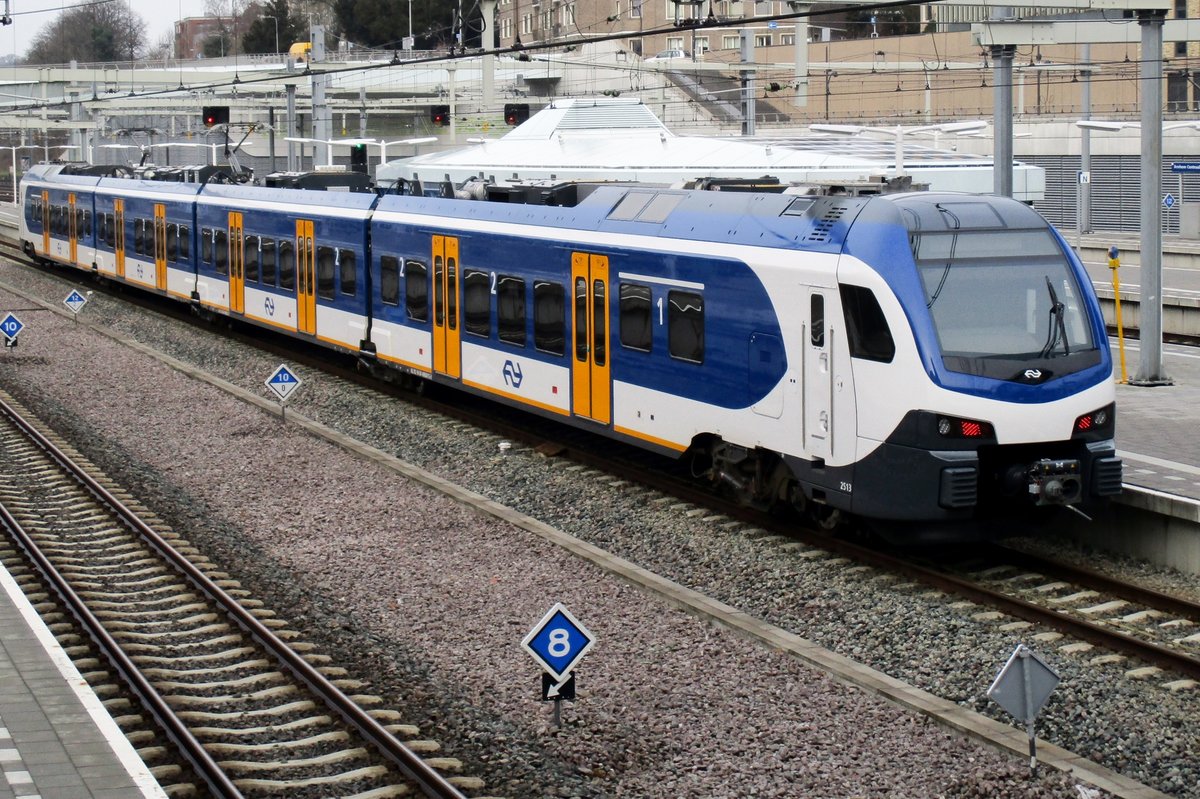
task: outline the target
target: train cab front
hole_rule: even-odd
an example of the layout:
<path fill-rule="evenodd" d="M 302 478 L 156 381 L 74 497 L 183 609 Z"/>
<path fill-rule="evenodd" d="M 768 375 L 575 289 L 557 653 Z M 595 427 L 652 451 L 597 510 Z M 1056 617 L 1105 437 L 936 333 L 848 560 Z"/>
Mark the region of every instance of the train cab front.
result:
<path fill-rule="evenodd" d="M 1060 235 L 1033 210 L 1008 199 L 934 195 L 900 203 L 917 278 L 908 285 L 910 318 L 928 380 L 911 410 L 881 445 L 856 468 L 856 482 L 892 483 L 894 508 L 871 509 L 895 517 L 994 522 L 1001 531 L 1005 522 L 1044 517 L 1057 508 L 1086 509 L 1121 491 L 1122 466 L 1115 449 L 1115 394 L 1110 353 L 1100 307 L 1081 266 Z M 1001 535 L 1021 534 L 1020 523 Z M 905 508 L 903 496 L 920 497 Z"/>

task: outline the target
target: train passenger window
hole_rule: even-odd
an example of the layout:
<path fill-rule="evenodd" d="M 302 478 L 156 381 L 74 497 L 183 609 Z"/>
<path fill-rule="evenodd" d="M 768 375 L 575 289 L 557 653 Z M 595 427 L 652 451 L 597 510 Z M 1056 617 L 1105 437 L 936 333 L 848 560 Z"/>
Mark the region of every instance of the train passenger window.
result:
<path fill-rule="evenodd" d="M 145 241 L 145 220 L 139 218 L 134 220 L 134 251 L 138 254 L 144 254 L 146 250 Z"/>
<path fill-rule="evenodd" d="M 486 337 L 490 336 L 491 328 L 489 273 L 476 270 L 464 270 L 463 277 L 464 330 L 469 334 Z"/>
<path fill-rule="evenodd" d="M 703 361 L 705 340 L 704 335 L 704 313 L 703 296 L 694 293 L 677 291 L 669 291 L 668 296 L 668 343 L 671 356 L 685 360 L 699 363 Z"/>
<path fill-rule="evenodd" d="M 380 259 L 380 289 L 382 303 L 390 305 L 399 306 L 399 261 L 397 257 L 384 255 Z"/>
<path fill-rule="evenodd" d="M 215 269 L 220 274 L 226 274 L 228 270 L 229 251 L 228 250 L 228 235 L 226 230 L 222 229 L 214 230 L 213 252 L 215 263 Z"/>
<path fill-rule="evenodd" d="M 295 261 L 294 244 L 289 240 L 279 240 L 278 245 L 279 288 L 287 290 L 295 290 Z"/>
<path fill-rule="evenodd" d="M 607 342 L 606 327 L 607 314 L 606 309 L 606 282 L 594 279 L 592 288 L 593 294 L 594 327 L 593 342 L 593 358 L 596 366 L 604 366 L 606 362 L 606 346 Z"/>
<path fill-rule="evenodd" d="M 810 317 L 811 323 L 810 340 L 812 347 L 823 348 L 825 343 L 824 298 L 821 294 L 812 294 L 810 300 Z"/>
<path fill-rule="evenodd" d="M 575 279 L 574 288 L 575 300 L 574 304 L 575 320 L 575 356 L 578 362 L 586 362 L 588 357 L 587 316 L 587 284 L 584 278 L 580 277 Z"/>
<path fill-rule="evenodd" d="M 115 247 L 116 230 L 115 215 L 107 213 L 104 215 L 105 221 L 105 241 L 109 247 Z"/>
<path fill-rule="evenodd" d="M 252 235 L 246 235 L 243 240 L 243 275 L 245 280 L 257 282 L 259 278 L 259 260 L 260 256 L 259 245 L 259 237 Z"/>
<path fill-rule="evenodd" d="M 356 295 L 357 268 L 356 263 L 356 255 L 354 251 L 346 249 L 339 249 L 338 254 L 339 276 L 339 286 L 342 294 L 352 296 Z"/>
<path fill-rule="evenodd" d="M 619 287 L 619 307 L 620 341 L 624 347 L 650 352 L 652 343 L 652 299 L 650 287 L 637 284 L 621 283 Z"/>
<path fill-rule="evenodd" d="M 213 252 L 212 239 L 213 233 L 212 229 L 206 228 L 202 228 L 201 235 L 201 259 L 204 264 L 211 264 L 213 261 Z"/>
<path fill-rule="evenodd" d="M 521 346 L 526 345 L 526 301 L 525 282 L 522 278 L 500 275 L 497 280 L 497 304 L 498 336 L 501 341 Z"/>
<path fill-rule="evenodd" d="M 83 211 L 82 224 L 82 236 L 91 237 L 92 233 L 92 212 L 88 210 Z"/>
<path fill-rule="evenodd" d="M 166 226 L 166 250 L 167 260 L 171 262 L 177 262 L 178 258 L 178 230 L 176 225 L 172 224 Z"/>
<path fill-rule="evenodd" d="M 82 208 L 76 207 L 74 211 L 75 231 L 75 236 L 78 237 L 85 235 L 84 230 L 84 212 Z"/>
<path fill-rule="evenodd" d="M 260 240 L 261 258 L 261 276 L 260 274 L 261 283 L 265 286 L 274 287 L 276 283 L 276 244 L 274 239 L 264 238 Z"/>
<path fill-rule="evenodd" d="M 446 310 L 447 317 L 446 325 L 449 330 L 456 330 L 458 326 L 457 258 L 449 256 L 446 260 L 446 281 L 447 287 Z"/>
<path fill-rule="evenodd" d="M 190 260 L 190 228 L 185 225 L 178 225 L 178 256 L 179 260 L 184 261 Z"/>
<path fill-rule="evenodd" d="M 336 255 L 334 249 L 328 246 L 318 246 L 317 251 L 317 294 L 323 299 L 333 299 L 335 291 L 334 286 L 334 277 L 336 261 Z"/>
<path fill-rule="evenodd" d="M 428 270 L 426 265 L 418 261 L 408 260 L 405 264 L 405 277 L 406 309 L 408 317 L 415 321 L 428 322 L 429 291 Z"/>
<path fill-rule="evenodd" d="M 104 242 L 108 242 L 108 215 L 103 213 L 98 215 L 97 224 L 97 239 Z"/>
<path fill-rule="evenodd" d="M 564 355 L 565 335 L 565 317 L 564 286 L 559 283 L 536 281 L 533 288 L 534 316 L 534 332 L 535 346 L 538 350 L 558 355 Z"/>
<path fill-rule="evenodd" d="M 848 340 L 851 356 L 864 359 L 891 363 L 895 353 L 895 345 L 884 315 L 872 291 L 867 288 L 843 284 L 839 287 L 845 316 Z"/>

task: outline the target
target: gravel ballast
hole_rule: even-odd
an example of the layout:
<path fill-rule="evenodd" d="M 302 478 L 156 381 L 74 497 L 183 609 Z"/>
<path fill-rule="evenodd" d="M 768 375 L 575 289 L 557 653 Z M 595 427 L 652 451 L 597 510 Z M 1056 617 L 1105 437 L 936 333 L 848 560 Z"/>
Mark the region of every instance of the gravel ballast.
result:
<path fill-rule="evenodd" d="M 1067 776 L 1053 773 L 1029 781 L 1025 763 L 961 739 L 753 643 L 676 611 L 537 538 L 459 506 L 57 316 L 38 312 L 17 349 L 0 358 L 0 385 L 27 403 L 263 599 L 399 706 L 416 706 L 421 726 L 500 794 L 511 796 L 1082 796 Z M 1064 677 L 1038 725 L 1042 737 L 1176 796 L 1197 796 L 1197 691 L 1169 692 L 1158 681 L 1123 678 L 1138 663 L 1088 664 L 1099 652 L 1059 655 L 1053 642 L 1034 644 L 1036 629 L 1016 632 L 973 617 L 984 609 L 928 595 L 928 590 L 826 558 L 806 558 L 731 526 L 702 521 L 649 495 L 521 449 L 501 454 L 495 440 L 329 377 L 309 372 L 291 408 L 717 599 L 945 698 L 1001 718 L 983 693 L 1017 642 L 1033 644 Z M 279 360 L 96 295 L 84 315 L 257 393 Z M 562 730 L 549 726 L 549 706 L 538 702 L 538 668 L 517 645 L 525 633 L 556 600 L 569 606 L 600 640 L 579 668 L 580 703 L 565 706 Z M 27 270 L 3 265 L 0 278 L 56 302 L 67 293 L 63 283 Z M 0 294 L 7 308 L 25 302 Z"/>

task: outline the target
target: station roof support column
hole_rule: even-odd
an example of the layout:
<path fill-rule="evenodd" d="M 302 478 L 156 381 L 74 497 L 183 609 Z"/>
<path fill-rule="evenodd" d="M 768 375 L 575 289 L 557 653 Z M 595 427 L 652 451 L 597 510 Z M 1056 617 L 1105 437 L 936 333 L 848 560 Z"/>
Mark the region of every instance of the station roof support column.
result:
<path fill-rule="evenodd" d="M 1162 256 L 1161 207 L 1163 40 L 1164 11 L 1138 11 L 1138 18 L 1141 34 L 1141 199 L 1140 237 L 1141 279 L 1139 314 L 1140 336 L 1140 355 L 1139 368 L 1130 383 L 1134 385 L 1167 385 L 1171 382 L 1164 372 L 1162 356 Z"/>

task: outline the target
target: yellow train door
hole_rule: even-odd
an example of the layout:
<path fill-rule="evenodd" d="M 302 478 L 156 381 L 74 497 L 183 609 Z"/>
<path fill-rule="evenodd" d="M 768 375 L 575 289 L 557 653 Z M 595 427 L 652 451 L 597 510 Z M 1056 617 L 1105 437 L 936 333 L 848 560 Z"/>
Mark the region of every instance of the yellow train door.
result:
<path fill-rule="evenodd" d="M 154 237 L 154 248 L 156 267 L 156 287 L 161 291 L 166 291 L 167 287 L 166 223 L 164 204 L 155 204 Z"/>
<path fill-rule="evenodd" d="M 123 199 L 114 199 L 114 242 L 116 271 L 118 278 L 125 278 L 125 234 L 124 203 Z"/>
<path fill-rule="evenodd" d="M 49 192 L 44 190 L 42 193 L 42 201 L 43 253 L 48 255 L 50 248 L 50 238 L 51 232 L 50 228 L 51 208 L 49 198 Z"/>
<path fill-rule="evenodd" d="M 72 265 L 78 264 L 78 237 L 79 231 L 76 224 L 76 195 L 72 193 L 68 195 L 68 210 L 69 258 Z"/>
<path fill-rule="evenodd" d="M 299 332 L 315 335 L 317 327 L 316 322 L 316 305 L 314 224 L 311 220 L 297 220 L 296 225 L 297 306 Z"/>
<path fill-rule="evenodd" d="M 584 253 L 572 253 L 572 292 L 574 299 L 573 325 L 573 413 L 607 425 L 611 420 L 611 377 L 609 357 L 608 290 L 609 265 L 607 257 Z"/>
<path fill-rule="evenodd" d="M 457 237 L 433 236 L 432 243 L 434 306 L 433 341 L 434 372 L 458 379 L 461 373 L 461 354 L 457 287 L 458 279 L 459 243 Z"/>
<path fill-rule="evenodd" d="M 230 212 L 228 220 L 229 280 L 229 295 L 230 311 L 236 313 L 244 313 L 243 215 L 239 212 Z"/>

